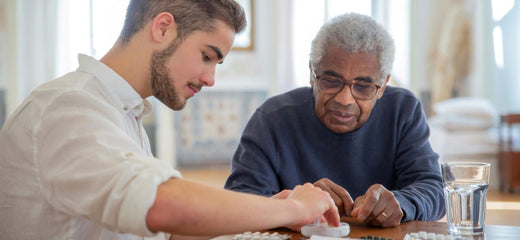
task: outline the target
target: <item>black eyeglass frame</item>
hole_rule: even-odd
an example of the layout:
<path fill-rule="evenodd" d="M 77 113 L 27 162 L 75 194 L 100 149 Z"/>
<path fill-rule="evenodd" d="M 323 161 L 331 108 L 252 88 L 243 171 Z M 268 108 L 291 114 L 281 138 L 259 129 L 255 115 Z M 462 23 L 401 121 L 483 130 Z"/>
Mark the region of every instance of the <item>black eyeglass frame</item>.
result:
<path fill-rule="evenodd" d="M 320 89 L 318 81 L 319 81 L 322 76 L 318 76 L 315 70 L 312 69 L 312 66 L 311 69 L 316 86 L 321 93 L 328 95 L 335 95 L 339 93 L 344 89 L 345 85 L 349 85 L 351 94 L 356 100 L 370 100 L 374 98 L 383 86 L 380 86 L 376 84 L 364 81 L 354 80 L 349 80 L 351 81 L 346 80 L 342 80 L 339 78 L 335 78 L 338 79 L 342 84 L 343 82 L 342 86 L 337 92 L 333 93 L 326 93 L 321 89 Z M 355 94 L 352 85 L 353 85 L 358 82 L 363 82 L 363 84 L 368 84 L 373 86 L 377 89 L 376 90 L 372 96 L 365 98 L 359 98 L 356 93 Z"/>

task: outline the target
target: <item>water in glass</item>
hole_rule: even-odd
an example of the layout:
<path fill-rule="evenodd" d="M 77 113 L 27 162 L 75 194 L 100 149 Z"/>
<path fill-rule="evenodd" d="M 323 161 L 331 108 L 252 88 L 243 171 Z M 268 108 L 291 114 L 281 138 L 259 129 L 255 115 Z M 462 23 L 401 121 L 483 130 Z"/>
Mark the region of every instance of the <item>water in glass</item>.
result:
<path fill-rule="evenodd" d="M 466 235 L 471 235 L 482 234 L 484 230 L 485 213 L 486 205 L 486 195 L 488 187 L 488 183 L 468 182 L 456 182 L 445 183 L 444 189 L 446 198 L 447 222 L 451 233 Z"/>

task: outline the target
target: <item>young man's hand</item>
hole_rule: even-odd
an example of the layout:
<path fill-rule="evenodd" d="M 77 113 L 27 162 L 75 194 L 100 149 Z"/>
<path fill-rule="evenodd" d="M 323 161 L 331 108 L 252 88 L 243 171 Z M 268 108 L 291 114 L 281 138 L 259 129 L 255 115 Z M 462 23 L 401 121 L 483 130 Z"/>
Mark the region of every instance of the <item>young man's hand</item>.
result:
<path fill-rule="evenodd" d="M 284 191 L 272 197 L 279 199 L 287 195 L 287 200 L 293 201 L 300 210 L 298 210 L 299 213 L 304 214 L 303 217 L 297 217 L 298 221 L 286 227 L 298 232 L 305 225 L 314 222 L 317 218 L 326 221 L 331 226 L 335 227 L 339 226 L 340 219 L 337 207 L 336 207 L 332 198 L 327 192 L 309 183 L 297 186 L 291 191 Z"/>
<path fill-rule="evenodd" d="M 314 183 L 313 185 L 320 188 L 325 191 L 329 193 L 338 209 L 339 214 L 351 215 L 354 203 L 349 193 L 342 187 L 336 184 L 329 179 L 323 178 Z"/>

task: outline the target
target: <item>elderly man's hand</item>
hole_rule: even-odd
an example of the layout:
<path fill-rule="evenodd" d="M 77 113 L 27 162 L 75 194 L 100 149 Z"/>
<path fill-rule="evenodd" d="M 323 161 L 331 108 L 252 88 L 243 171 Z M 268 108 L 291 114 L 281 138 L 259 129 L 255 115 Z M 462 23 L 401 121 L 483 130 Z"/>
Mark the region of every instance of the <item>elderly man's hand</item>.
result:
<path fill-rule="evenodd" d="M 329 179 L 323 178 L 314 183 L 313 185 L 320 188 L 325 191 L 329 193 L 338 209 L 338 213 L 343 214 L 350 215 L 353 208 L 354 203 L 349 193 L 342 187 L 336 184 Z"/>
<path fill-rule="evenodd" d="M 388 190 L 383 186 L 379 184 L 374 184 L 368 189 L 366 193 L 355 200 L 353 209 L 351 215 L 361 221 L 375 226 L 390 227 L 396 226 L 400 224 L 403 214 L 399 203 L 392 192 Z"/>

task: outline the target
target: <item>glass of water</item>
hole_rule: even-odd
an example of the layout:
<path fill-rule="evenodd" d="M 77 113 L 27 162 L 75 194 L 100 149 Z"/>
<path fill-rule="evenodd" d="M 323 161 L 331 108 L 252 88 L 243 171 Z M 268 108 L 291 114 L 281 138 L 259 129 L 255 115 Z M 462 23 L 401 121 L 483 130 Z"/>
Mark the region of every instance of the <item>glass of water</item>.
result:
<path fill-rule="evenodd" d="M 490 167 L 490 163 L 462 162 L 447 162 L 441 164 L 441 168 L 443 181 L 446 205 L 447 222 L 450 233 L 458 235 L 478 235 L 483 234 L 484 228 L 486 205 L 486 195 L 489 183 Z"/>

